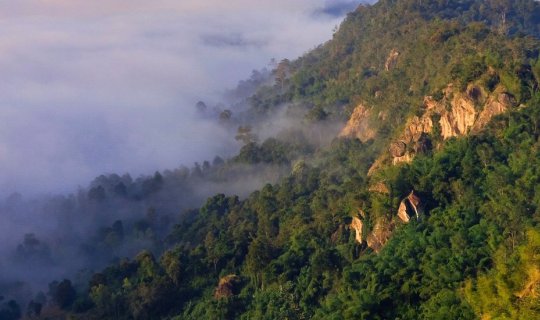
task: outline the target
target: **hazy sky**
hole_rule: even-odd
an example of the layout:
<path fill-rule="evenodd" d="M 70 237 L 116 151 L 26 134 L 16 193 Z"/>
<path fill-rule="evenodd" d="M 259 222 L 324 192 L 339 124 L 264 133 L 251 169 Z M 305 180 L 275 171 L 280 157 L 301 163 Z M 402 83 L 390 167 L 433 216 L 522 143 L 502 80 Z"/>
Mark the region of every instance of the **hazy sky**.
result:
<path fill-rule="evenodd" d="M 199 99 L 214 101 L 220 92 L 249 76 L 251 70 L 263 68 L 271 59 L 294 58 L 332 37 L 332 30 L 343 18 L 345 8 L 352 8 L 358 1 L 332 0 L 205 0 L 0 0 L 0 194 L 16 191 L 24 193 L 72 191 L 78 185 L 86 185 L 94 176 L 104 173 L 147 173 L 207 159 L 218 153 L 224 153 L 224 136 L 214 124 L 193 121 L 193 105 Z"/>

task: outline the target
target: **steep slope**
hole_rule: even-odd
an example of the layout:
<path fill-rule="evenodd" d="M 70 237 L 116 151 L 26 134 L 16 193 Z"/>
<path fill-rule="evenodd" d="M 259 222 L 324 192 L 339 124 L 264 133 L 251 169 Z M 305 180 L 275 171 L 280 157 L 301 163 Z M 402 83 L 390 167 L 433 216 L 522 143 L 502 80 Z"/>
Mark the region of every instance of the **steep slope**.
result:
<path fill-rule="evenodd" d="M 252 96 L 250 113 L 269 116 L 286 105 L 289 110 L 307 107 L 308 123 L 321 125 L 331 118 L 349 119 L 340 136 L 330 146 L 312 151 L 294 162 L 290 174 L 276 184 L 264 186 L 244 199 L 217 194 L 181 224 L 176 225 L 167 240 L 171 248 L 158 259 L 145 251 L 132 260 L 123 260 L 96 274 L 72 304 L 63 306 L 64 313 L 91 319 L 417 319 L 539 318 L 538 263 L 536 256 L 540 218 L 540 71 L 537 14 L 540 5 L 534 1 L 458 1 L 382 0 L 372 6 L 362 6 L 347 17 L 332 40 L 290 64 L 289 75 L 271 87 L 265 86 Z M 241 155 L 241 159 L 258 159 L 257 144 L 248 144 Z M 268 145 L 265 153 L 271 155 L 280 150 Z"/>

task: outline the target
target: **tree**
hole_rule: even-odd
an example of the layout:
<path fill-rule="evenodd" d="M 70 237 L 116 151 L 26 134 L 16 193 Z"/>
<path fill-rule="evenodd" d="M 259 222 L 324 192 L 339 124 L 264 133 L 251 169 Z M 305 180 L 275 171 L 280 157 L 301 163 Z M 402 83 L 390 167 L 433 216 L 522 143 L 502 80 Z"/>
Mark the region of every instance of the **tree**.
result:
<path fill-rule="evenodd" d="M 34 233 L 24 234 L 24 239 L 22 244 L 17 245 L 16 258 L 21 261 L 31 261 L 34 263 L 50 263 L 51 259 L 50 250 L 46 243 L 43 242 L 38 239 Z"/>
<path fill-rule="evenodd" d="M 208 108 L 206 104 L 202 101 L 198 101 L 195 106 L 196 109 L 199 114 L 205 114 Z"/>
<path fill-rule="evenodd" d="M 285 85 L 286 81 L 288 78 L 290 74 L 290 62 L 288 59 L 284 59 L 279 63 L 274 71 L 274 73 L 276 84 L 280 89 L 281 92 L 283 92 Z"/>
<path fill-rule="evenodd" d="M 465 288 L 465 297 L 472 306 L 478 317 L 496 319 L 500 318 L 515 319 L 538 319 L 540 315 L 540 298 L 537 291 L 540 284 L 540 248 L 540 232 L 531 228 L 527 232 L 527 241 L 512 252 L 502 245 L 495 254 L 494 268 L 487 273 L 479 275 L 477 279 L 467 281 Z"/>
<path fill-rule="evenodd" d="M 120 197 L 126 197 L 127 195 L 127 189 L 126 185 L 122 182 L 118 182 L 120 183 L 116 184 L 113 190 L 116 195 Z"/>
<path fill-rule="evenodd" d="M 252 127 L 248 125 L 244 126 L 239 126 L 235 138 L 235 140 L 239 141 L 246 145 L 250 143 L 254 143 L 258 140 L 256 134 L 252 133 Z"/>
<path fill-rule="evenodd" d="M 99 186 L 91 188 L 88 193 L 88 198 L 91 200 L 95 201 L 100 202 L 106 199 L 106 192 L 103 186 L 99 185 Z"/>
<path fill-rule="evenodd" d="M 516 0 L 489 0 L 488 2 L 491 6 L 497 13 L 499 16 L 499 21 L 498 32 L 504 35 L 508 33 L 507 15 L 512 6 L 512 5 L 511 1 L 515 1 Z"/>
<path fill-rule="evenodd" d="M 246 268 L 252 279 L 253 284 L 257 287 L 264 287 L 264 283 L 262 281 L 262 276 L 263 270 L 273 258 L 273 248 L 267 239 L 261 237 L 257 237 L 250 243 L 246 257 Z"/>
<path fill-rule="evenodd" d="M 4 297 L 0 295 L 0 319 L 5 320 L 19 320 L 22 314 L 19 306 L 15 300 L 11 300 L 7 302 L 3 303 Z"/>
<path fill-rule="evenodd" d="M 156 278 L 159 274 L 159 268 L 152 253 L 145 249 L 136 256 L 136 260 L 138 264 L 138 268 L 137 273 L 139 282 L 151 281 L 151 280 Z"/>
<path fill-rule="evenodd" d="M 182 268 L 179 257 L 171 251 L 167 251 L 161 258 L 161 263 L 167 275 L 172 281 L 176 285 L 174 286 L 179 286 L 182 279 Z"/>
<path fill-rule="evenodd" d="M 65 279 L 59 283 L 55 281 L 49 284 L 49 294 L 51 297 L 53 302 L 61 308 L 64 309 L 68 309 L 72 305 L 76 298 L 76 292 L 72 285 L 71 280 Z"/>
<path fill-rule="evenodd" d="M 212 162 L 212 165 L 215 166 L 220 166 L 224 164 L 225 162 L 222 157 L 216 156 Z"/>
<path fill-rule="evenodd" d="M 34 317 L 39 317 L 41 314 L 42 309 L 43 305 L 40 303 L 33 300 L 31 300 L 28 305 L 27 310 L 27 316 L 31 318 Z M 0 315 L 0 319 L 4 319 L 1 317 Z"/>
<path fill-rule="evenodd" d="M 328 117 L 328 113 L 322 107 L 318 106 L 313 108 L 307 113 L 306 118 L 311 121 L 316 122 L 323 121 L 327 119 Z"/>
<path fill-rule="evenodd" d="M 225 123 L 229 122 L 232 117 L 232 111 L 227 109 L 221 112 L 219 116 L 219 119 L 221 123 Z"/>

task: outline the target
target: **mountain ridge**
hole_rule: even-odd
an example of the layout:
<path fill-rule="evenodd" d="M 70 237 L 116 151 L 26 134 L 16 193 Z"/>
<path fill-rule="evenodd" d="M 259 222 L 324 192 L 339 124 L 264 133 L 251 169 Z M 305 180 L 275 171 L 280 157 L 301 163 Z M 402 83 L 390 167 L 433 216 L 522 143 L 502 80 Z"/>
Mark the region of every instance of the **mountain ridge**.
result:
<path fill-rule="evenodd" d="M 540 48 L 539 34 L 540 4 L 534 1 L 465 1 L 381 0 L 373 5 L 362 5 L 348 15 L 331 40 L 295 61 L 283 60 L 272 73 L 274 83 L 264 82 L 247 100 L 250 106 L 238 117 L 256 127 L 277 114 L 301 116 L 295 127 L 259 143 L 248 126 L 241 127 L 245 145 L 233 161 L 248 164 L 286 164 L 289 171 L 278 183 L 267 184 L 243 199 L 219 194 L 209 197 L 202 207 L 192 210 L 166 237 L 167 248 L 159 258 L 145 250 L 132 259 L 124 259 L 91 276 L 90 281 L 75 290 L 69 279 L 52 285 L 48 304 L 34 298 L 28 308 L 29 318 L 128 319 L 489 319 L 493 318 L 532 319 L 540 317 L 539 277 L 540 221 Z M 350 121 L 330 144 L 301 143 L 330 123 Z M 156 174 L 150 187 L 162 187 Z"/>

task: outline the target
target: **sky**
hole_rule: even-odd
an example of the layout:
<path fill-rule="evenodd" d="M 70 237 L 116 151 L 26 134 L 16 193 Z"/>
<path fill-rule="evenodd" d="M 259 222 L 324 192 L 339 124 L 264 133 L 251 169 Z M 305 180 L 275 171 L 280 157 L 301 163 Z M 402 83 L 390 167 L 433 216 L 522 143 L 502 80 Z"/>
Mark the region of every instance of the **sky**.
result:
<path fill-rule="evenodd" d="M 218 101 L 221 93 L 249 76 L 252 70 L 264 68 L 271 59 L 295 58 L 331 38 L 333 30 L 341 21 L 346 13 L 360 1 L 332 0 L 151 0 L 0 0 L 0 196 L 17 191 L 24 194 L 60 193 L 75 191 L 78 186 L 86 186 L 95 176 L 106 173 L 150 174 L 156 170 L 170 169 L 234 152 L 225 135 L 212 121 L 195 120 L 194 105 L 198 100 Z"/>

